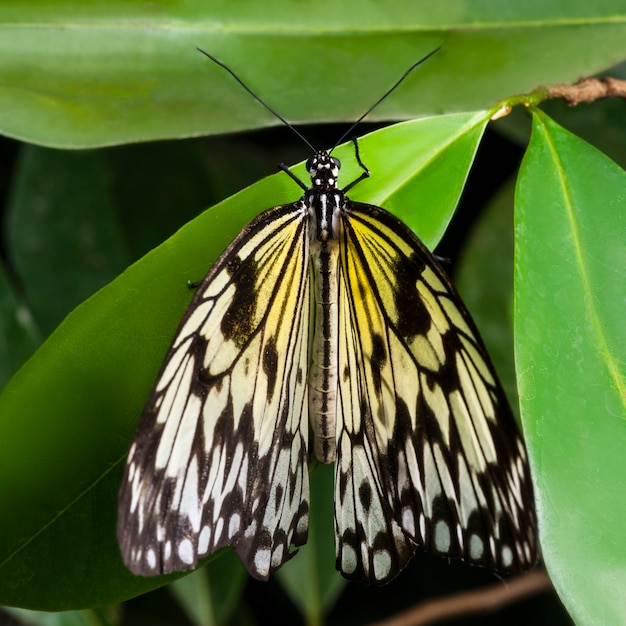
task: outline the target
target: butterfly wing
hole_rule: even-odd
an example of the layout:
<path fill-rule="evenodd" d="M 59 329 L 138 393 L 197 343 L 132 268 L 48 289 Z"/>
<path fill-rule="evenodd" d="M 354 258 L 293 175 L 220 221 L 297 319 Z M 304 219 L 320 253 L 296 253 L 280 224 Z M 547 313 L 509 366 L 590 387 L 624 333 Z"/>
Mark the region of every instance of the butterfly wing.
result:
<path fill-rule="evenodd" d="M 448 278 L 427 249 L 401 221 L 379 207 L 348 201 L 344 215 L 340 267 L 340 298 L 339 403 L 335 503 L 337 566 L 349 578 L 382 584 L 395 576 L 412 556 L 416 545 L 449 557 L 461 557 L 473 563 L 510 571 L 529 568 L 536 560 L 536 524 L 531 483 L 524 444 L 493 367 L 472 320 Z"/>
<path fill-rule="evenodd" d="M 290 557 L 290 545 L 302 545 L 307 538 L 309 489 L 308 475 L 307 364 L 310 300 L 308 221 L 299 202 L 269 210 L 251 222 L 219 258 L 198 289 L 180 325 L 146 407 L 130 451 L 119 497 L 118 536 L 124 561 L 134 574 L 150 575 L 194 568 L 199 558 L 232 544 L 251 575 L 263 580 Z"/>

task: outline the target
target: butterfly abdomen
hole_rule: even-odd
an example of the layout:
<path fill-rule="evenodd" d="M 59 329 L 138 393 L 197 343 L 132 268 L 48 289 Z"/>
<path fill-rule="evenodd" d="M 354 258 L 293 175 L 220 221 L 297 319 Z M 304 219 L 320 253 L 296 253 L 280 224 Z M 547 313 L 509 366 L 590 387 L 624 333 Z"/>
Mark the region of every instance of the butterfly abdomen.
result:
<path fill-rule="evenodd" d="M 329 193 L 316 187 L 303 200 L 308 203 L 311 222 L 311 252 L 314 272 L 315 300 L 315 323 L 308 384 L 309 390 L 309 415 L 314 437 L 314 451 L 318 460 L 323 463 L 332 463 L 336 457 L 336 427 L 338 372 L 338 323 L 339 319 L 338 302 L 338 263 L 339 259 L 338 214 L 344 203 L 343 194 L 339 193 L 330 186 Z"/>

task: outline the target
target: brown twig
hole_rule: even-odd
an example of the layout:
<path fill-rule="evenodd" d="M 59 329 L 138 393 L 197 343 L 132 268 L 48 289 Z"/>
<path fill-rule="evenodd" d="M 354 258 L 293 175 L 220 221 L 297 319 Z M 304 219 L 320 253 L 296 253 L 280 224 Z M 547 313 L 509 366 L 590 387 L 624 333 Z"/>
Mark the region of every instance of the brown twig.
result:
<path fill-rule="evenodd" d="M 398 614 L 388 619 L 372 623 L 368 626 L 422 626 L 436 623 L 442 620 L 462 616 L 492 612 L 513 603 L 534 595 L 544 593 L 552 589 L 552 584 L 546 572 L 542 570 L 530 573 L 474 591 L 460 593 L 426 602 Z"/>
<path fill-rule="evenodd" d="M 540 87 L 529 93 L 505 98 L 493 107 L 491 119 L 495 120 L 504 117 L 509 114 L 514 106 L 521 105 L 528 107 L 536 106 L 547 100 L 560 98 L 566 101 L 569 106 L 575 106 L 582 103 L 590 103 L 598 100 L 616 97 L 626 98 L 626 80 L 621 80 L 610 77 L 599 78 L 583 78 L 574 85 L 566 84 L 557 84 Z"/>
<path fill-rule="evenodd" d="M 597 78 L 586 78 L 579 81 L 573 85 L 562 84 L 552 85 L 542 88 L 546 90 L 548 94 L 548 98 L 561 98 L 565 100 L 569 106 L 575 106 L 582 103 L 589 103 L 597 100 L 615 97 L 619 97 L 626 98 L 626 81 L 608 77 L 599 79 Z"/>

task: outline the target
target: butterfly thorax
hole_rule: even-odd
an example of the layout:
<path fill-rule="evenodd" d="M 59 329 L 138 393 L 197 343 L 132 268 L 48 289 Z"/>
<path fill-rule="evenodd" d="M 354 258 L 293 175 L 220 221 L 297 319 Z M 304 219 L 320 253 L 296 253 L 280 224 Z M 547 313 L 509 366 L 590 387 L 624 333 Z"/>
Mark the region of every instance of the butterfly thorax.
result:
<path fill-rule="evenodd" d="M 337 188 L 337 180 L 341 164 L 338 159 L 330 156 L 327 152 L 322 151 L 307 160 L 306 166 L 311 178 L 311 187 L 306 192 L 303 199 L 304 204 L 308 210 L 311 218 L 313 227 L 311 231 L 312 243 L 337 240 L 339 236 L 338 230 L 339 224 L 338 216 L 345 203 L 345 197 L 342 191 Z"/>

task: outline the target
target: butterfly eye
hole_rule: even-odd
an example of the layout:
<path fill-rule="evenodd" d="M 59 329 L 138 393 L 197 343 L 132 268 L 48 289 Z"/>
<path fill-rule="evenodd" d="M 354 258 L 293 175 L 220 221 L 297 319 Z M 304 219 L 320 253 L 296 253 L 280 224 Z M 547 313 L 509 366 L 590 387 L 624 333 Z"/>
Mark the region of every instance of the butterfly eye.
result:
<path fill-rule="evenodd" d="M 317 161 L 316 157 L 310 157 L 306 162 L 306 167 L 307 171 L 311 171 L 312 169 L 316 169 Z"/>
<path fill-rule="evenodd" d="M 332 162 L 334 166 L 338 169 L 342 168 L 341 167 L 341 163 L 339 159 L 334 157 L 331 157 Z"/>

